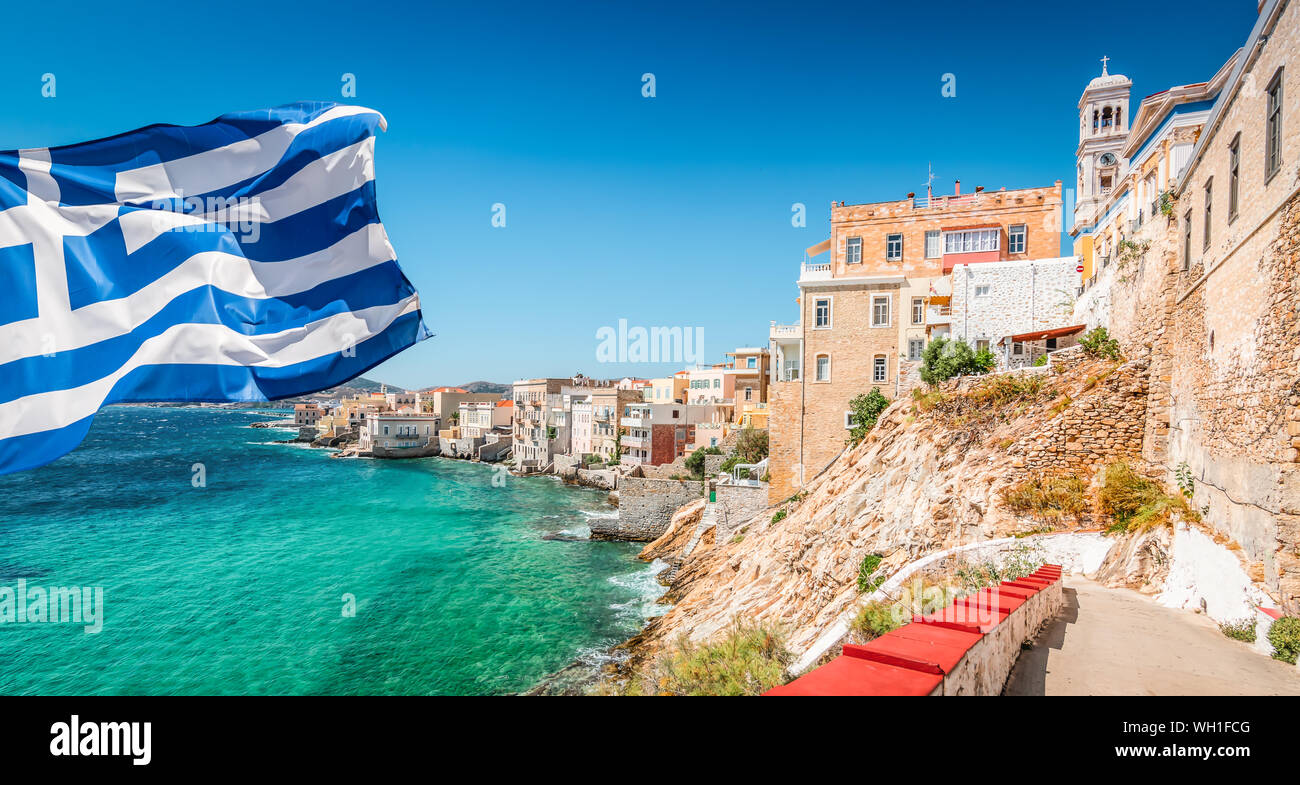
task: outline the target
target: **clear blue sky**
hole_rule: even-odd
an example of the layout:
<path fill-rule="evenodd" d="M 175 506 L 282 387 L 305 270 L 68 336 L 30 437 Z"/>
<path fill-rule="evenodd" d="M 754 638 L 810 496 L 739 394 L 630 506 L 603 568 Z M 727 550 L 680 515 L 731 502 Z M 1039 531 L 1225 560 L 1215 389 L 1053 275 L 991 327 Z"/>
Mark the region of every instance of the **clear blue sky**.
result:
<path fill-rule="evenodd" d="M 156 122 L 201 123 L 223 113 L 310 99 L 356 102 L 383 111 L 391 125 L 377 145 L 380 210 L 405 271 L 422 294 L 426 321 L 437 335 L 367 374 L 405 387 L 583 372 L 593 376 L 660 375 L 674 366 L 596 363 L 597 329 L 618 324 L 702 327 L 709 361 L 737 345 L 765 345 L 769 320 L 792 321 L 801 250 L 826 236 L 829 202 L 892 199 L 922 189 L 929 161 L 943 193 L 960 177 L 966 188 L 1028 187 L 1072 180 L 1077 98 L 1104 56 L 1134 81 L 1134 100 L 1172 85 L 1205 80 L 1243 43 L 1256 16 L 1256 0 L 1155 3 L 734 3 L 457 3 L 176 3 L 150 9 L 72 1 L 53 8 L 29 2 L 6 10 L 6 45 L 0 49 L 0 149 L 57 145 L 96 138 Z M 807 204 L 807 228 L 791 227 L 791 204 Z M 357 75 L 356 99 L 339 96 L 344 72 Z M 57 98 L 41 98 L 41 75 L 57 77 Z M 956 75 L 957 97 L 941 98 L 941 76 Z M 492 204 L 506 204 L 506 228 L 491 227 Z M 656 75 L 656 98 L 643 98 L 641 75 Z"/>

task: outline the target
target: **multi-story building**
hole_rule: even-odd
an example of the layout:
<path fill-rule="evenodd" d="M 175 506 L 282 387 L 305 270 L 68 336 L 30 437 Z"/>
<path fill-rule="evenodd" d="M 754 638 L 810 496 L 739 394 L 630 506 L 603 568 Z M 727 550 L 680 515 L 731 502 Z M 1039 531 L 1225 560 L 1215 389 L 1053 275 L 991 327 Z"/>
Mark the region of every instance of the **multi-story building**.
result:
<path fill-rule="evenodd" d="M 562 439 L 556 419 L 556 411 L 562 412 L 562 387 L 572 383 L 572 378 L 538 378 L 515 381 L 513 387 L 513 429 L 515 465 L 517 470 L 524 473 L 543 471 L 551 464 L 554 455 L 563 453 L 568 438 Z"/>
<path fill-rule="evenodd" d="M 650 464 L 659 465 L 670 462 L 683 452 L 692 435 L 687 416 L 687 407 L 683 404 L 666 404 L 632 403 L 625 406 L 620 422 L 624 430 L 621 439 L 623 452 L 621 462 L 628 465 Z"/>
<path fill-rule="evenodd" d="M 685 403 L 689 384 L 689 371 L 679 371 L 671 376 L 649 380 L 649 386 L 643 388 L 646 402 L 658 404 Z"/>
<path fill-rule="evenodd" d="M 581 458 L 593 454 L 593 407 L 591 395 L 575 396 L 571 399 L 569 409 L 569 420 L 571 425 L 570 454 L 576 457 Z"/>
<path fill-rule="evenodd" d="M 304 404 L 295 404 L 294 409 L 295 424 L 299 427 L 315 427 L 324 413 L 323 409 L 318 405 L 314 403 L 308 403 Z"/>
<path fill-rule="evenodd" d="M 437 418 L 430 415 L 383 413 L 367 413 L 360 430 L 359 449 L 376 457 L 420 457 L 434 454 L 437 450 Z"/>
<path fill-rule="evenodd" d="M 619 461 L 619 441 L 620 427 L 619 423 L 624 407 L 629 404 L 643 402 L 643 385 L 636 386 L 620 384 L 612 387 L 594 388 L 591 392 L 591 415 L 592 419 L 591 452 L 599 456 L 607 463 Z"/>
<path fill-rule="evenodd" d="M 440 419 L 442 428 L 448 428 L 459 416 L 459 405 L 464 402 L 494 402 L 502 399 L 502 395 L 495 393 L 472 393 L 462 388 L 444 386 L 419 393 L 419 408 L 425 413 L 432 413 Z"/>
<path fill-rule="evenodd" d="M 813 257 L 828 254 L 824 261 L 803 264 L 798 282 L 800 313 L 797 324 L 772 326 L 769 338 L 773 361 L 769 400 L 771 499 L 783 499 L 837 456 L 843 448 L 849 426 L 849 400 L 876 387 L 890 399 L 919 383 L 916 373 L 930 326 L 951 322 L 952 272 L 956 267 L 1058 257 L 1060 244 L 1062 189 L 1060 181 L 1049 187 L 962 193 L 959 180 L 952 196 L 914 196 L 896 201 L 854 205 L 832 204 L 830 239 L 808 250 Z"/>
<path fill-rule="evenodd" d="M 510 430 L 513 417 L 513 400 L 498 400 L 496 401 L 462 401 L 458 409 L 459 415 L 458 419 L 460 432 L 463 437 L 481 438 L 496 429 Z"/>
<path fill-rule="evenodd" d="M 737 412 L 738 419 L 746 404 L 766 403 L 767 399 L 767 389 L 771 372 L 771 356 L 767 347 L 743 347 L 727 353 L 731 360 L 731 366 L 735 371 L 735 380 L 734 384 Z"/>

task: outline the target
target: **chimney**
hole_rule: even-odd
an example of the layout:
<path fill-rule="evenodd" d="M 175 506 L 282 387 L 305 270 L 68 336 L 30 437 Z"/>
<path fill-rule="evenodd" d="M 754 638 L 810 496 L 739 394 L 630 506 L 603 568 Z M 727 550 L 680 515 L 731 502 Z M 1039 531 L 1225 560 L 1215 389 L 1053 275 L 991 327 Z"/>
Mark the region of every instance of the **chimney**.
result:
<path fill-rule="evenodd" d="M 960 181 L 961 180 L 957 179 L 955 185 L 955 196 L 961 196 L 961 186 Z"/>

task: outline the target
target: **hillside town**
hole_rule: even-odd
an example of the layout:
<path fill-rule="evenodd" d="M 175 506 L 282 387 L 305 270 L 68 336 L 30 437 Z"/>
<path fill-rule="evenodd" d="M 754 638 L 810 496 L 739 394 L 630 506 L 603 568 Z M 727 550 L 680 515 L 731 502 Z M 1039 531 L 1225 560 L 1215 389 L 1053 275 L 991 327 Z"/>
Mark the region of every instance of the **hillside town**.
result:
<path fill-rule="evenodd" d="M 1294 138 L 1281 130 L 1298 91 L 1283 91 L 1284 69 L 1259 70 L 1260 52 L 1281 50 L 1297 31 L 1280 24 L 1273 34 L 1230 54 L 1219 70 L 1134 101 L 1129 77 L 1111 72 L 1109 56 L 1078 97 L 1076 170 L 1071 181 L 1015 188 L 955 182 L 946 194 L 934 184 L 883 203 L 831 203 L 825 239 L 807 248 L 793 273 L 799 311 L 768 320 L 766 344 L 737 348 L 715 363 L 695 365 L 661 378 L 599 379 L 580 374 L 516 380 L 506 394 L 454 387 L 361 393 L 337 401 L 297 404 L 293 418 L 300 440 L 374 458 L 443 457 L 505 464 L 517 475 L 552 475 L 612 491 L 621 508 L 612 530 L 592 534 L 646 540 L 659 536 L 677 507 L 703 494 L 727 513 L 743 515 L 790 498 L 842 454 L 856 423 L 852 401 L 871 392 L 896 401 L 928 387 L 926 363 L 963 345 L 975 354 L 980 374 L 1040 368 L 1099 327 L 1132 352 L 1148 354 L 1154 370 L 1143 429 L 1145 454 L 1155 463 L 1189 462 L 1221 476 L 1221 496 L 1208 502 L 1236 521 L 1260 516 L 1234 507 L 1264 491 L 1242 484 L 1232 467 L 1245 460 L 1282 471 L 1300 449 L 1300 435 L 1277 449 L 1262 447 L 1265 425 L 1281 417 L 1291 435 L 1300 431 L 1300 409 L 1265 362 L 1241 347 L 1252 340 L 1261 305 L 1296 286 L 1281 269 L 1265 273 L 1275 284 L 1261 284 L 1253 264 L 1294 218 Z M 1260 440 L 1224 456 L 1222 412 L 1195 410 L 1220 383 L 1205 373 L 1220 364 L 1234 365 L 1233 380 L 1258 401 L 1245 425 Z M 1251 536 L 1273 576 L 1296 595 L 1300 559 Z M 1274 321 L 1280 356 L 1292 368 L 1293 324 Z M 664 357 L 681 337 L 664 332 Z M 1071 239 L 1072 255 L 1061 255 L 1063 233 Z"/>

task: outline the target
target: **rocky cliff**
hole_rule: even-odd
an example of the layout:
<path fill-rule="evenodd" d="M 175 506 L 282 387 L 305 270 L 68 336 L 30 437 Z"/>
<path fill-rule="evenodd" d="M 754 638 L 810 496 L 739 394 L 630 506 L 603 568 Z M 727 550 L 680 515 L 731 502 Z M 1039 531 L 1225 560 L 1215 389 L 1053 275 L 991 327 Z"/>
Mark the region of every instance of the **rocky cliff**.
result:
<path fill-rule="evenodd" d="M 804 651 L 859 599 L 856 581 L 860 563 L 867 554 L 882 555 L 885 574 L 925 555 L 963 543 L 1036 531 L 1098 527 L 1088 511 L 1048 516 L 1020 515 L 1004 502 L 1001 493 L 1035 476 L 1068 475 L 1090 478 L 1093 468 L 1115 460 L 1133 460 L 1139 448 L 1146 390 L 1146 362 L 1141 359 L 1125 363 L 1101 360 L 1067 349 L 1053 365 L 1014 375 L 969 379 L 936 392 L 892 403 L 864 441 L 846 451 L 825 471 L 784 503 L 764 510 L 723 539 L 695 535 L 702 519 L 695 507 L 681 515 L 663 538 L 648 545 L 643 558 L 662 558 L 675 566 L 665 599 L 672 607 L 629 644 L 636 665 L 683 637 L 698 641 L 716 636 L 738 618 L 781 625 L 795 654 Z M 689 555 L 680 551 L 685 542 L 693 543 Z"/>

